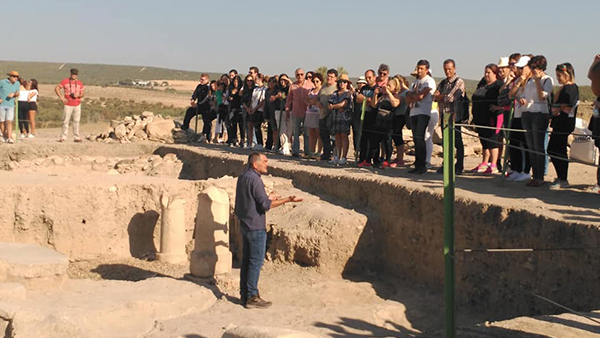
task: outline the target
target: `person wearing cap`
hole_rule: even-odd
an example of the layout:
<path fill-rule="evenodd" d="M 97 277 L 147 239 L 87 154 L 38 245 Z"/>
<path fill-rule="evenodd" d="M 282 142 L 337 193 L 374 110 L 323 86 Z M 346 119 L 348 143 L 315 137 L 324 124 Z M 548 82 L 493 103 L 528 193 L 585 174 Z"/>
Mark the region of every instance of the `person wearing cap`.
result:
<path fill-rule="evenodd" d="M 439 110 L 440 114 L 451 114 L 457 123 L 469 122 L 462 120 L 465 116 L 459 116 L 459 111 L 462 107 L 460 105 L 461 101 L 460 99 L 465 97 L 466 93 L 464 80 L 456 75 L 456 67 L 454 59 L 448 59 L 443 62 L 443 67 L 446 79 L 442 80 L 433 95 L 435 101 L 438 102 Z M 462 174 L 464 169 L 464 146 L 462 138 L 461 126 L 456 126 L 454 131 L 455 139 L 456 157 L 455 172 L 458 175 Z M 443 165 L 438 171 L 439 174 L 443 173 Z M 468 119 L 468 115 L 465 117 Z"/>
<path fill-rule="evenodd" d="M 417 64 L 416 77 L 416 81 L 412 84 L 410 92 L 407 95 L 407 102 L 411 105 L 410 116 L 410 120 L 415 146 L 415 167 L 408 173 L 423 174 L 427 172 L 426 162 L 427 148 L 425 140 L 425 133 L 431 117 L 432 104 L 433 100 L 432 93 L 435 92 L 436 86 L 435 80 L 429 74 L 430 63 L 426 60 L 419 60 Z"/>
<path fill-rule="evenodd" d="M 544 179 L 546 164 L 546 151 L 545 142 L 547 130 L 549 125 L 550 111 L 549 101 L 548 100 L 553 89 L 553 79 L 546 74 L 547 60 L 543 55 L 538 55 L 533 57 L 529 61 L 528 65 L 531 70 L 531 76 L 524 85 L 523 93 L 519 98 L 519 102 L 524 108 L 522 119 L 523 126 L 526 131 L 525 136 L 528 146 L 533 151 L 529 153 L 532 169 L 532 180 L 526 184 L 530 187 L 539 187 L 544 185 Z"/>
<path fill-rule="evenodd" d="M 18 81 L 19 75 L 17 71 L 11 71 L 7 74 L 9 78 L 0 81 L 0 131 L 2 134 L 1 142 L 14 143 L 12 136 L 12 122 L 14 121 L 15 107 L 15 98 L 19 97 L 20 82 Z"/>
<path fill-rule="evenodd" d="M 308 155 L 310 147 L 309 140 L 308 131 L 304 123 L 307 107 L 307 103 L 308 93 L 315 87 L 311 81 L 306 81 L 304 69 L 298 68 L 295 72 L 296 82 L 291 85 L 289 91 L 286 101 L 285 111 L 287 116 L 291 113 L 293 129 L 292 157 L 300 157 L 300 140 L 301 128 L 303 129 L 304 139 L 304 153 Z"/>
<path fill-rule="evenodd" d="M 328 107 L 331 112 L 331 132 L 335 137 L 335 144 L 337 152 L 330 164 L 339 165 L 337 164 L 343 165 L 347 163 L 347 155 L 349 148 L 349 140 L 348 136 L 350 132 L 350 127 L 352 116 L 352 98 L 353 94 L 351 88 L 351 82 L 349 79 L 347 74 L 342 74 L 337 82 L 337 90 L 330 96 L 328 103 Z"/>
<path fill-rule="evenodd" d="M 522 119 L 522 114 L 525 108 L 515 98 L 519 97 L 522 93 L 523 89 L 520 85 L 526 83 L 531 74 L 528 64 L 530 57 L 515 53 L 509 57 L 509 64 L 514 74 L 514 78 L 509 87 L 509 98 L 514 101 L 514 105 L 513 116 L 511 120 L 510 128 L 516 130 L 523 130 Z M 528 149 L 524 133 L 522 132 L 511 132 L 509 139 L 510 144 L 509 151 L 511 173 L 506 178 L 507 181 L 523 182 L 530 179 L 530 171 L 531 167 L 527 150 Z"/>
<path fill-rule="evenodd" d="M 509 97 L 511 83 L 514 78 L 514 74 L 511 70 L 509 57 L 501 57 L 498 62 L 498 79 L 502 84 L 499 93 L 497 105 L 492 105 L 491 110 L 497 114 L 495 121 L 492 121 L 492 125 L 496 127 L 496 133 L 501 135 L 499 140 L 503 140 L 504 136 L 504 131 L 500 128 L 508 128 L 507 124 L 510 117 L 512 100 Z M 504 145 L 500 143 L 499 148 L 499 156 L 497 162 L 497 167 L 499 171 L 503 170 L 501 164 Z"/>
<path fill-rule="evenodd" d="M 59 141 L 62 142 L 67 141 L 70 120 L 73 119 L 73 126 L 74 142 L 82 142 L 80 135 L 81 103 L 81 99 L 84 97 L 85 89 L 82 83 L 78 78 L 78 70 L 74 68 L 70 70 L 70 77 L 62 80 L 55 88 L 56 95 L 61 99 L 64 104 L 63 119 L 62 132 Z"/>

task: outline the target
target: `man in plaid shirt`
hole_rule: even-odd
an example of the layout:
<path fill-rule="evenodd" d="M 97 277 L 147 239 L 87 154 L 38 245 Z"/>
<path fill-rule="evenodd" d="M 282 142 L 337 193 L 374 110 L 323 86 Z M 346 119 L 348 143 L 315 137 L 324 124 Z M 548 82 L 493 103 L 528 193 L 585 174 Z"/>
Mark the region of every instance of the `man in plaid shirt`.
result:
<path fill-rule="evenodd" d="M 434 101 L 438 102 L 438 109 L 441 114 L 453 114 L 455 119 L 459 110 L 460 98 L 466 95 L 465 86 L 464 81 L 456 75 L 455 62 L 451 58 L 444 61 L 443 66 L 446 77 L 447 78 L 441 81 L 433 95 Z M 457 161 L 455 165 L 455 173 L 458 175 L 462 174 L 464 167 L 464 146 L 462 138 L 461 127 L 459 126 L 455 126 L 455 139 L 456 157 Z M 443 173 L 443 167 L 438 170 L 438 173 Z M 455 121 L 459 123 L 464 121 Z"/>

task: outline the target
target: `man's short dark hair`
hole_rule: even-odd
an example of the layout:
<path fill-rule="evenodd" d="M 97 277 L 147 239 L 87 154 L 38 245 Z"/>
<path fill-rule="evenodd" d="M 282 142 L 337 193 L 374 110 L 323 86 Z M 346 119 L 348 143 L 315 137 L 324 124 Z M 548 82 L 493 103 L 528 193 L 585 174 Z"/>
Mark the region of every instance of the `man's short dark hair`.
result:
<path fill-rule="evenodd" d="M 73 75 L 78 75 L 78 71 L 79 73 L 78 69 L 74 68 L 73 68 L 71 69 L 70 70 L 70 74 Z"/>
<path fill-rule="evenodd" d="M 332 69 L 327 70 L 327 74 L 333 74 L 337 77 L 338 76 L 338 72 L 337 70 L 332 68 Z"/>
<path fill-rule="evenodd" d="M 521 58 L 521 54 L 519 53 L 514 53 L 509 56 L 509 60 L 513 60 L 517 61 Z"/>
<path fill-rule="evenodd" d="M 262 160 L 261 155 L 262 157 L 262 154 L 258 152 L 254 152 L 250 154 L 248 158 L 248 168 L 253 168 L 253 164 L 258 162 Z"/>
<path fill-rule="evenodd" d="M 365 75 L 369 73 L 372 73 L 374 77 L 376 74 L 375 70 L 371 69 L 367 69 L 369 70 L 365 71 Z"/>
<path fill-rule="evenodd" d="M 456 67 L 455 61 L 452 59 L 446 59 L 443 63 L 444 66 L 449 63 L 452 63 L 453 67 Z"/>
<path fill-rule="evenodd" d="M 232 73 L 233 72 L 236 76 L 238 73 L 238 71 L 236 69 L 232 69 L 227 73 Z"/>
<path fill-rule="evenodd" d="M 425 60 L 426 59 L 422 59 L 417 62 L 417 66 L 420 66 L 425 65 L 427 68 L 428 69 L 430 68 L 430 64 L 429 61 Z"/>
<path fill-rule="evenodd" d="M 249 67 L 250 72 L 251 71 L 256 71 L 254 72 L 259 73 L 259 68 L 255 66 L 253 66 Z"/>
<path fill-rule="evenodd" d="M 378 68 L 378 72 L 384 71 L 388 71 L 389 73 L 389 66 L 386 64 L 382 63 Z"/>

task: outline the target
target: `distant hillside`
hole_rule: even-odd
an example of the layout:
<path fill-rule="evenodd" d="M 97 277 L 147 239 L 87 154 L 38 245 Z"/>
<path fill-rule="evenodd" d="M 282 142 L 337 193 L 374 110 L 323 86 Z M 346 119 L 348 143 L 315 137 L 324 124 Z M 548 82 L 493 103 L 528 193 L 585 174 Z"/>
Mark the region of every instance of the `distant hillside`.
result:
<path fill-rule="evenodd" d="M 9 71 L 16 70 L 25 78 L 35 78 L 41 83 L 57 83 L 69 75 L 69 71 L 72 67 L 80 70 L 79 77 L 84 83 L 90 85 L 107 85 L 114 84 L 119 81 L 128 79 L 153 80 L 190 80 L 194 81 L 198 80 L 201 72 L 186 71 L 152 67 L 93 64 L 69 63 L 29 62 L 11 61 L 0 61 L 0 79 Z M 213 73 L 209 73 L 212 79 L 218 78 L 221 74 Z"/>

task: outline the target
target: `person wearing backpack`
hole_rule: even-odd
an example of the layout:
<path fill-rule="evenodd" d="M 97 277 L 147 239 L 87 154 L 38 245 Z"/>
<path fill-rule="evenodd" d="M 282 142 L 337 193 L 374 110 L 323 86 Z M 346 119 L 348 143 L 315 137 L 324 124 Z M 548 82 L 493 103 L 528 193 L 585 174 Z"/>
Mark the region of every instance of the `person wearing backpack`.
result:
<path fill-rule="evenodd" d="M 448 59 L 444 61 L 443 66 L 446 79 L 441 81 L 433 95 L 435 102 L 438 102 L 438 108 L 443 117 L 446 114 L 451 114 L 456 123 L 468 123 L 469 117 L 469 100 L 466 93 L 464 80 L 456 75 L 456 68 L 454 59 Z M 456 154 L 455 175 L 462 175 L 464 168 L 464 145 L 462 137 L 461 126 L 455 126 L 455 142 Z M 443 165 L 436 173 L 443 174 Z"/>

